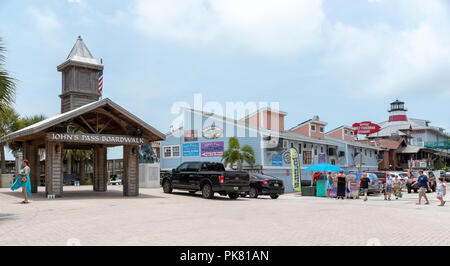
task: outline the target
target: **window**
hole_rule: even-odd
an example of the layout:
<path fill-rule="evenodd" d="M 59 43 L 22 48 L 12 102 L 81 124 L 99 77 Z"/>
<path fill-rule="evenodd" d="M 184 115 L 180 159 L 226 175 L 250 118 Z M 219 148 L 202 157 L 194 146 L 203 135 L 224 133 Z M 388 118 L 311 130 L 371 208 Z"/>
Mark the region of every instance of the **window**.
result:
<path fill-rule="evenodd" d="M 311 125 L 311 131 L 316 132 L 316 125 Z"/>
<path fill-rule="evenodd" d="M 294 148 L 294 143 L 292 141 L 290 147 L 293 148 Z"/>
<path fill-rule="evenodd" d="M 166 158 L 180 157 L 180 146 L 176 145 L 177 146 L 169 146 L 163 147 L 164 154 L 163 154 L 165 159 Z"/>
<path fill-rule="evenodd" d="M 354 136 L 354 132 L 352 131 L 350 131 L 350 135 L 353 136 Z"/>
<path fill-rule="evenodd" d="M 303 164 L 312 164 L 312 152 L 310 151 L 304 151 L 303 154 Z"/>
<path fill-rule="evenodd" d="M 365 150 L 365 155 L 367 158 L 367 150 Z"/>
<path fill-rule="evenodd" d="M 344 131 L 344 135 L 348 135 L 348 130 L 346 128 Z"/>
<path fill-rule="evenodd" d="M 218 171 L 220 172 L 225 171 L 223 164 L 215 163 L 204 163 L 203 162 L 201 171 Z"/>
<path fill-rule="evenodd" d="M 314 156 L 317 156 L 318 154 L 318 149 L 316 145 L 314 148 Z"/>
<path fill-rule="evenodd" d="M 321 146 L 321 154 L 325 153 L 324 152 L 324 148 L 325 147 Z"/>
<path fill-rule="evenodd" d="M 298 153 L 301 154 L 302 152 L 302 144 L 298 144 Z"/>
<path fill-rule="evenodd" d="M 303 148 L 306 149 L 307 148 L 307 144 L 305 144 L 307 143 L 303 144 Z"/>
<path fill-rule="evenodd" d="M 324 127 L 320 127 L 319 131 L 320 129 L 320 133 L 324 133 Z"/>

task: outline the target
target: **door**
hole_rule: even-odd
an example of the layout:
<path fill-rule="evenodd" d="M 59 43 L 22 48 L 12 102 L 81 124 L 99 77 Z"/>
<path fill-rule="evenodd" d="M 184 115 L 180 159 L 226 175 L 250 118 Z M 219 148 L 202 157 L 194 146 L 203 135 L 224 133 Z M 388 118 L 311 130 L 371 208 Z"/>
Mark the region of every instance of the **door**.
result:
<path fill-rule="evenodd" d="M 188 163 L 183 163 L 177 168 L 173 170 L 172 177 L 172 184 L 174 188 L 184 188 L 183 183 L 182 185 L 183 176 L 187 169 L 188 165 Z"/>

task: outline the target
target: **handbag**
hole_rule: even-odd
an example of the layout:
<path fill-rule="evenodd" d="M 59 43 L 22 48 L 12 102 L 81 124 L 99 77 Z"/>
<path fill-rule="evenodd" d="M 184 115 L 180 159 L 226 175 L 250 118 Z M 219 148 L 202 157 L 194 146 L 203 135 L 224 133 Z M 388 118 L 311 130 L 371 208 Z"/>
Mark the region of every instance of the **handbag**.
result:
<path fill-rule="evenodd" d="M 26 178 L 25 176 L 21 178 L 20 182 L 23 183 L 27 182 L 27 176 Z"/>

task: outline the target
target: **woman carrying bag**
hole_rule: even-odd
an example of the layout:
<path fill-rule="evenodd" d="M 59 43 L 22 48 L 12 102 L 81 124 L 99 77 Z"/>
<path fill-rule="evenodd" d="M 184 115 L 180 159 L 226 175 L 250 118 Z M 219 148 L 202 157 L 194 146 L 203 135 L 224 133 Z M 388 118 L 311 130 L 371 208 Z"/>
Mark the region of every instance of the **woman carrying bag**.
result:
<path fill-rule="evenodd" d="M 11 188 L 12 192 L 22 187 L 22 191 L 24 195 L 24 201 L 22 201 L 22 204 L 29 204 L 28 197 L 32 195 L 31 191 L 30 174 L 30 165 L 28 160 L 23 160 L 22 165 L 23 168 L 19 174 L 18 172 L 18 177 L 14 183 Z"/>

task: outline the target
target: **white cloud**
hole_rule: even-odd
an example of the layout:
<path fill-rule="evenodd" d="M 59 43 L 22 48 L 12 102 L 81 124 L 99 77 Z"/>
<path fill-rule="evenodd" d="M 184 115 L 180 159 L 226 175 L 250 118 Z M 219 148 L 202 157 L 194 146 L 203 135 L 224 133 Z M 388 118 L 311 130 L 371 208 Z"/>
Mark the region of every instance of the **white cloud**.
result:
<path fill-rule="evenodd" d="M 225 40 L 228 45 L 238 45 L 253 51 L 268 53 L 295 53 L 300 51 L 307 50 L 320 40 L 322 23 L 325 17 L 323 13 L 321 0 L 278 0 L 275 5 L 273 0 L 229 0 L 225 1 L 215 0 L 192 0 L 188 1 L 168 0 L 163 1 L 151 0 L 137 0 L 136 9 L 137 18 L 135 22 L 139 29 L 146 33 L 179 41 L 202 42 Z"/>
<path fill-rule="evenodd" d="M 62 24 L 59 21 L 55 13 L 48 9 L 41 9 L 34 7 L 29 7 L 28 10 L 35 23 L 35 26 L 42 32 L 52 32 L 50 31 L 58 30 L 62 28 Z"/>
<path fill-rule="evenodd" d="M 329 77 L 334 78 L 337 83 L 346 88 L 349 94 L 364 97 L 398 96 L 405 92 L 412 93 L 428 90 L 449 96 L 450 72 L 450 19 L 447 6 L 441 1 L 399 0 L 394 3 L 378 0 L 368 0 L 369 3 L 383 3 L 384 7 L 398 9 L 398 18 L 405 22 L 403 28 L 397 25 L 383 23 L 382 19 L 373 24 L 349 25 L 339 22 L 334 24 L 325 17 L 321 0 L 229 0 L 225 1 L 217 0 L 164 0 L 136 0 L 134 25 L 141 31 L 155 37 L 161 37 L 192 46 L 218 44 L 218 50 L 228 48 L 237 49 L 272 57 L 289 57 L 296 58 L 314 51 Z"/>
<path fill-rule="evenodd" d="M 331 32 L 330 43 L 326 55 L 323 59 L 324 65 L 330 73 L 334 73 L 334 78 L 348 88 L 348 92 L 356 96 L 368 97 L 398 96 L 404 93 L 415 93 L 419 91 L 436 92 L 441 95 L 450 96 L 450 35 L 449 17 L 444 6 L 438 4 L 438 1 L 433 1 L 433 4 L 408 0 L 408 6 L 404 6 L 404 10 L 410 18 L 416 15 L 416 25 L 406 29 L 396 29 L 388 25 L 382 24 L 373 25 L 368 28 L 360 28 L 344 25 L 340 23 L 336 24 Z"/>

